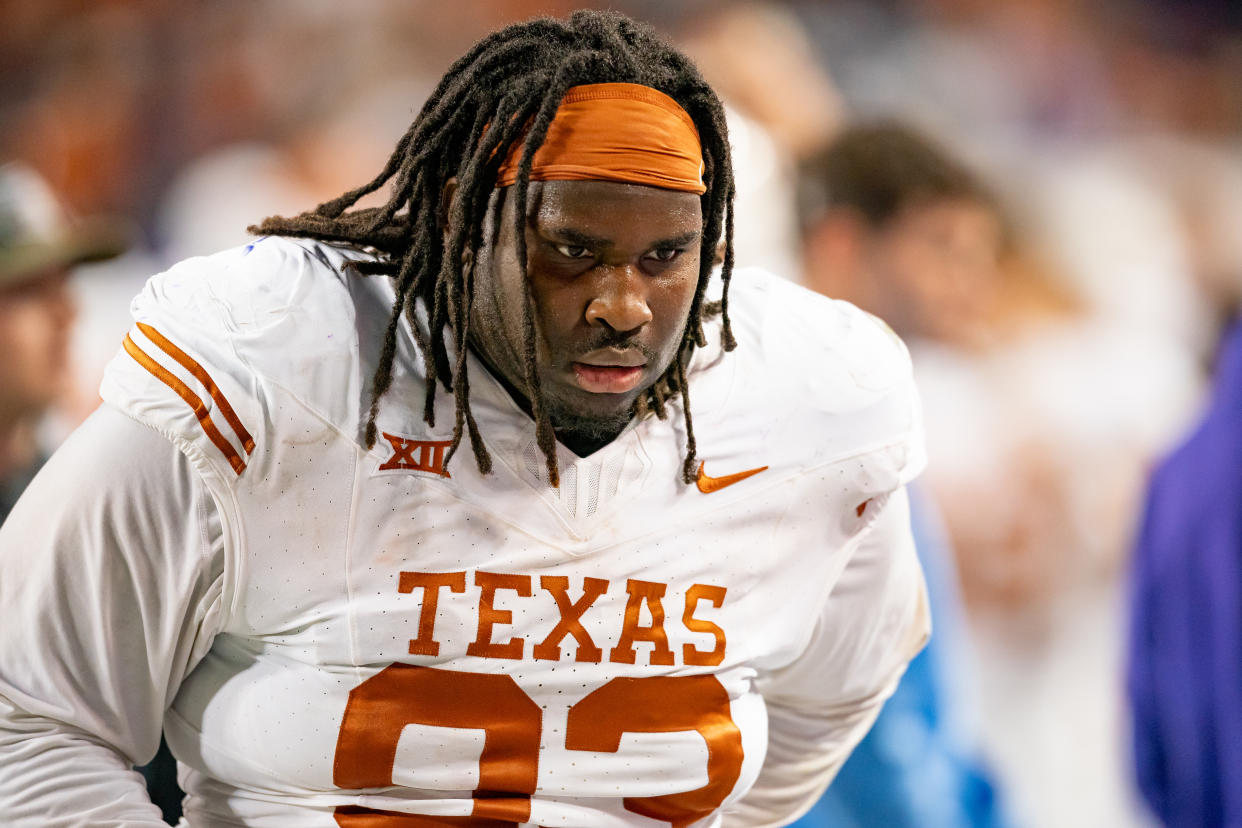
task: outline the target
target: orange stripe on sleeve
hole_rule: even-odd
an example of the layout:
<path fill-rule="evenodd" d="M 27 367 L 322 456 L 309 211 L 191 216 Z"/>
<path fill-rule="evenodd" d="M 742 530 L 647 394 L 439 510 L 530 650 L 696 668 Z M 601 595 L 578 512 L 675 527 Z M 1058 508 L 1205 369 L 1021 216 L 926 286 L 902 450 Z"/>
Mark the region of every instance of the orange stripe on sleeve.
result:
<path fill-rule="evenodd" d="M 184 383 L 157 362 L 134 343 L 131 337 L 127 334 L 123 342 L 124 349 L 145 369 L 170 388 L 190 406 L 207 436 L 225 456 L 236 473 L 240 475 L 247 466 L 234 447 L 219 431 L 211 419 L 208 411 L 202 400 Z"/>
<path fill-rule="evenodd" d="M 246 454 L 252 453 L 255 445 L 254 440 L 242 424 L 224 395 L 200 364 L 152 327 L 141 322 L 136 322 L 139 329 L 154 343 L 185 368 L 203 384 L 238 438 L 242 441 Z"/>

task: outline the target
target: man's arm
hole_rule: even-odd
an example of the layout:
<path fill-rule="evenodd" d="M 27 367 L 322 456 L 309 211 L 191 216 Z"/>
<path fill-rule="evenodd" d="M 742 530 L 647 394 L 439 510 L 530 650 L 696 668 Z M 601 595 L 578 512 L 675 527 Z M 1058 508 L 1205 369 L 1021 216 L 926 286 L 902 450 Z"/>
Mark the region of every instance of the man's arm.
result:
<path fill-rule="evenodd" d="M 217 508 L 188 459 L 160 434 L 104 405 L 76 431 L 46 464 L 0 529 L 0 812 L 6 825 L 164 826 L 132 764 L 148 761 L 157 750 L 164 713 L 184 676 L 207 650 L 223 612 L 224 552 Z"/>
<path fill-rule="evenodd" d="M 763 679 L 760 685 L 769 712 L 768 754 L 756 784 L 725 816 L 725 826 L 770 826 L 790 823 L 815 802 L 868 729 L 895 688 L 907 664 L 928 639 L 930 622 L 924 585 L 911 534 L 907 493 L 903 487 L 888 498 L 860 539 L 859 546 L 828 597 L 808 648 L 792 665 Z"/>

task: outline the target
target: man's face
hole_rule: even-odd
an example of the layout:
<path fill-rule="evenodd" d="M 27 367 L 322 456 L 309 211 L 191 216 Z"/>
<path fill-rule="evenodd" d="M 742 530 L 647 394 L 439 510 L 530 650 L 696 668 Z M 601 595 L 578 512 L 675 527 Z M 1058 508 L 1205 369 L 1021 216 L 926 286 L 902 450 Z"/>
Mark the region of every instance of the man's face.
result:
<path fill-rule="evenodd" d="M 875 234 L 871 264 L 874 276 L 891 293 L 887 318 L 898 330 L 935 339 L 967 343 L 973 341 L 992 303 L 999 278 L 998 270 L 1001 230 L 998 218 L 988 206 L 971 200 L 948 199 L 910 206 Z"/>
<path fill-rule="evenodd" d="M 75 311 L 68 285 L 67 272 L 55 271 L 0 290 L 0 416 L 7 418 L 35 414 L 49 406 L 66 386 L 68 379 L 68 338 Z"/>
<path fill-rule="evenodd" d="M 605 181 L 555 181 L 532 184 L 526 230 L 529 288 L 535 305 L 536 359 L 544 403 L 557 430 L 608 437 L 625 427 L 635 399 L 669 367 L 681 342 L 698 279 L 702 218 L 697 194 Z M 481 251 L 476 264 L 471 342 L 512 387 L 529 398 L 523 365 L 526 285 L 522 278 L 514 230 L 514 203 L 504 191 L 493 248 Z"/>

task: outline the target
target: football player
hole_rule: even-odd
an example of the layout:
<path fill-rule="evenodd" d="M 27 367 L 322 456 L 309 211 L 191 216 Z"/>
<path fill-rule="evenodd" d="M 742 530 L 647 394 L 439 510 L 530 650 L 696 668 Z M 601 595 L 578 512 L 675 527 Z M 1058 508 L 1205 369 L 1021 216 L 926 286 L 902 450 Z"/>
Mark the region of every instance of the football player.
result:
<path fill-rule="evenodd" d="M 265 220 L 253 245 L 182 263 L 153 278 L 133 306 L 136 321 L 103 381 L 104 406 L 58 451 L 0 535 L 0 815 L 14 825 L 160 825 L 132 765 L 153 755 L 162 728 L 178 761 L 191 826 L 695 826 L 783 824 L 811 804 L 862 734 L 929 632 L 923 585 L 910 537 L 904 485 L 923 464 L 917 405 L 904 346 L 876 319 L 762 273 L 731 273 L 731 168 L 720 103 L 691 64 L 637 23 L 610 13 L 579 12 L 566 21 L 538 20 L 491 34 L 451 67 L 380 174 L 366 185 L 299 216 Z M 388 203 L 364 210 L 354 203 L 389 183 Z M 712 280 L 714 251 L 724 237 L 722 278 Z"/>

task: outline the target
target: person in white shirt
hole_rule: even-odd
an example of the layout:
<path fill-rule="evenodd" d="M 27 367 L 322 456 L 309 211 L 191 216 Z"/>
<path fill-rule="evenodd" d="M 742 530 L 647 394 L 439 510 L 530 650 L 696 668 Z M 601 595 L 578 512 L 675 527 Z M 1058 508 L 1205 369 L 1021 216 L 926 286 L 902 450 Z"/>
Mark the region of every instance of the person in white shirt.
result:
<path fill-rule="evenodd" d="M 565 21 L 537 20 L 491 34 L 451 68 L 375 181 L 300 216 L 265 220 L 254 244 L 180 264 L 154 278 L 132 305 L 136 322 L 103 380 L 103 406 L 48 463 L 0 535 L 0 812 L 11 825 L 161 825 L 131 764 L 153 755 L 162 727 L 179 765 L 189 826 L 779 825 L 808 808 L 870 724 L 929 630 L 922 575 L 913 551 L 904 486 L 923 466 L 917 399 L 904 346 L 875 318 L 757 271 L 730 273 L 731 171 L 720 103 L 689 62 L 630 19 L 582 11 Z M 391 200 L 372 210 L 352 205 L 391 180 Z"/>

